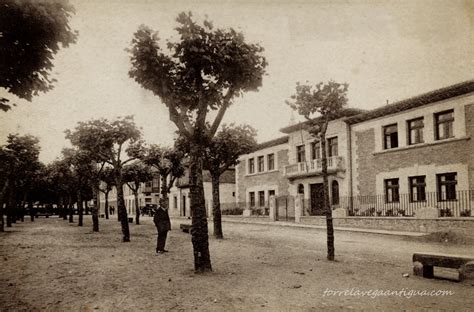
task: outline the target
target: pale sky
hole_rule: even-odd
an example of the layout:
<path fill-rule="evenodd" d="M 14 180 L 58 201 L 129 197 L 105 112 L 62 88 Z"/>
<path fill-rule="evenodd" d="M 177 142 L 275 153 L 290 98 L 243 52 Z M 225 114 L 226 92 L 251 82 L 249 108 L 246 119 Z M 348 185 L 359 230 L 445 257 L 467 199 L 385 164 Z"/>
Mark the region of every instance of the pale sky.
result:
<path fill-rule="evenodd" d="M 145 24 L 158 31 L 163 41 L 174 35 L 175 19 L 180 11 L 192 11 L 197 18 L 209 17 L 216 27 L 225 28 L 232 27 L 244 33 L 247 41 L 259 43 L 264 47 L 268 65 L 261 89 L 236 100 L 225 116 L 224 122 L 248 123 L 257 129 L 259 143 L 284 135 L 278 130 L 290 123 L 292 112 L 285 102 L 295 90 L 295 83 L 309 81 L 313 83 L 331 80 L 349 83 L 349 106 L 370 109 L 425 92 L 474 78 L 474 0 L 460 1 L 214 1 L 91 0 L 71 0 L 77 11 L 69 24 L 80 33 L 77 43 L 61 51 L 56 57 L 52 76 L 58 80 L 53 91 L 35 97 L 31 103 L 24 101 L 7 113 L 0 112 L 0 145 L 9 133 L 32 134 L 40 137 L 41 149 L 40 160 L 50 162 L 60 155 L 61 149 L 68 144 L 64 137 L 64 130 L 74 128 L 77 122 L 103 117 L 110 118 L 134 114 L 136 123 L 143 128 L 144 138 L 148 143 L 171 144 L 175 126 L 169 120 L 167 108 L 158 99 L 127 76 L 130 65 L 129 56 L 125 49 L 140 24 Z"/>

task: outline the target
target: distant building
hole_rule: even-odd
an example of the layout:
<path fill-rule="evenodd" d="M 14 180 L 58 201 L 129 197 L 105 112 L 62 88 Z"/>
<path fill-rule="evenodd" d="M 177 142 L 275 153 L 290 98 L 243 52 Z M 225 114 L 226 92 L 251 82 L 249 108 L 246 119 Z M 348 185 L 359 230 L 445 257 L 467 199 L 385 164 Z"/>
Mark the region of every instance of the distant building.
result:
<path fill-rule="evenodd" d="M 186 169 L 183 177 L 177 179 L 173 187 L 171 188 L 169 196 L 169 216 L 182 216 L 191 217 L 190 200 L 189 169 Z M 235 169 L 233 168 L 223 173 L 220 178 L 220 183 L 219 185 L 221 210 L 231 209 L 236 207 L 235 192 Z M 208 170 L 203 170 L 203 182 L 206 205 L 207 217 L 212 216 L 212 188 L 211 177 Z"/>

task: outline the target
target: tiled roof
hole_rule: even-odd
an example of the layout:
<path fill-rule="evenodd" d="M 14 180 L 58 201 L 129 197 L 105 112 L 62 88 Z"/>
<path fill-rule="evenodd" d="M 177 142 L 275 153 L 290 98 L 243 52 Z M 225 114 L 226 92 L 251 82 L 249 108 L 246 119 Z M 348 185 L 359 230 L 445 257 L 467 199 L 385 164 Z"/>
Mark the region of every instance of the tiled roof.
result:
<path fill-rule="evenodd" d="M 333 120 L 345 117 L 348 117 L 360 114 L 366 112 L 365 110 L 354 108 L 346 108 L 341 111 L 336 117 L 331 120 Z M 309 123 L 308 121 L 304 121 L 299 123 L 282 128 L 282 129 L 279 130 L 284 133 L 289 133 L 300 130 L 303 126 L 303 128 Z M 317 117 L 313 119 L 317 121 L 321 119 L 321 117 Z"/>
<path fill-rule="evenodd" d="M 270 147 L 276 146 L 282 144 L 288 143 L 289 138 L 287 137 L 289 136 L 284 136 L 279 138 L 263 142 L 258 144 L 254 150 L 255 151 L 263 149 Z"/>
<path fill-rule="evenodd" d="M 458 96 L 469 93 L 474 92 L 474 80 L 470 80 L 426 93 L 400 101 L 372 110 L 351 117 L 346 120 L 349 124 L 353 124 L 372 119 L 396 113 L 402 111 L 422 106 Z"/>

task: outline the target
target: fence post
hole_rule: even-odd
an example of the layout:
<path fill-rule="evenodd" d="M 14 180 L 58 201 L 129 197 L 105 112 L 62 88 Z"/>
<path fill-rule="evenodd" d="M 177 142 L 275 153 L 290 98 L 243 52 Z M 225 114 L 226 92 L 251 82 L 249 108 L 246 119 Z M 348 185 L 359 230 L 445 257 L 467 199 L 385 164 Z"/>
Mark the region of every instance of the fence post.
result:
<path fill-rule="evenodd" d="M 295 197 L 295 223 L 300 223 L 303 210 L 303 195 L 301 194 L 297 194 Z"/>
<path fill-rule="evenodd" d="M 276 199 L 274 195 L 273 195 L 269 197 L 269 216 L 271 221 L 277 221 L 276 206 Z"/>

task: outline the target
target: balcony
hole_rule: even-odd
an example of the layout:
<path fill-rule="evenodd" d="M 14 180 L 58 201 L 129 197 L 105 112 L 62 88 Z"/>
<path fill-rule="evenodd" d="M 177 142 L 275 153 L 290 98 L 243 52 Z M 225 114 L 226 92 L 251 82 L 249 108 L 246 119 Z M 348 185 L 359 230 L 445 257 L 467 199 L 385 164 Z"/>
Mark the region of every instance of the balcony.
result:
<path fill-rule="evenodd" d="M 293 178 L 307 176 L 318 175 L 322 174 L 322 163 L 321 159 L 314 159 L 314 160 L 292 164 L 285 166 L 284 175 L 289 178 Z M 327 157 L 328 171 L 330 173 L 345 170 L 343 157 L 339 156 Z"/>

